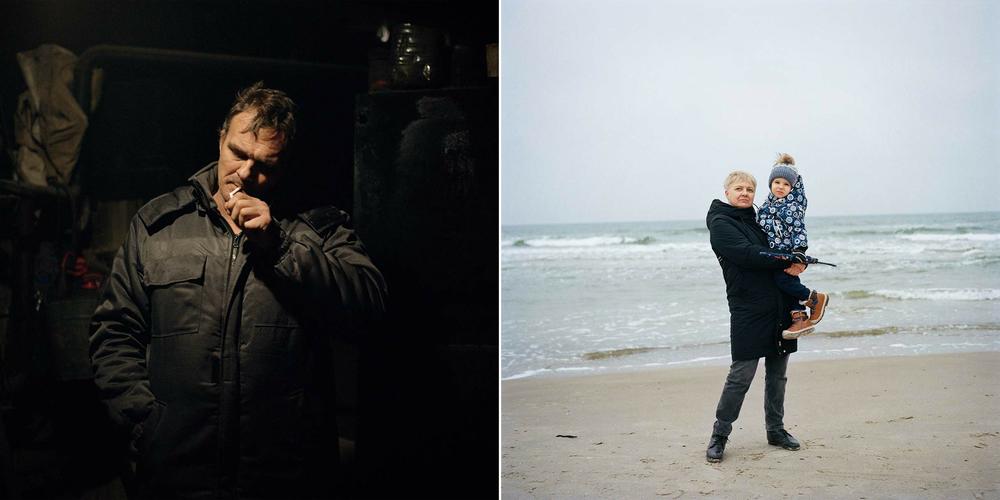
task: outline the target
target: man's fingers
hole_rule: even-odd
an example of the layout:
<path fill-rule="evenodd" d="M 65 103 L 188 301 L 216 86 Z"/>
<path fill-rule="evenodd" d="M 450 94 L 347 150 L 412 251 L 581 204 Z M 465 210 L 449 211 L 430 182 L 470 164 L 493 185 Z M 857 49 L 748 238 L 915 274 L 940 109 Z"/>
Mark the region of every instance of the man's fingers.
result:
<path fill-rule="evenodd" d="M 259 213 L 256 212 L 254 207 L 248 207 L 241 210 L 239 216 L 239 225 L 245 229 L 246 229 L 247 222 L 259 216 Z"/>
<path fill-rule="evenodd" d="M 240 212 L 239 226 L 245 229 L 259 229 L 264 227 L 269 221 L 269 217 L 265 217 L 265 210 L 259 205 L 244 207 Z"/>
<path fill-rule="evenodd" d="M 238 200 L 248 198 L 248 195 L 241 191 L 235 194 L 225 201 L 224 206 L 227 210 L 227 211 L 231 211 L 232 208 Z"/>
<path fill-rule="evenodd" d="M 240 222 L 239 219 L 240 214 L 246 210 L 256 205 L 254 199 L 247 197 L 243 198 L 237 199 L 229 203 L 230 207 L 229 212 L 232 219 L 236 222 Z M 243 195 L 240 192 L 237 196 Z"/>
<path fill-rule="evenodd" d="M 268 222 L 267 218 L 262 216 L 258 215 L 247 220 L 244 225 L 244 229 L 252 230 L 263 229 Z"/>
<path fill-rule="evenodd" d="M 227 203 L 230 217 L 235 222 L 239 225 L 240 223 L 239 219 L 239 215 L 244 206 L 238 202 L 234 202 L 231 204 Z"/>
<path fill-rule="evenodd" d="M 244 227 L 247 221 L 259 215 L 258 209 L 250 204 L 246 204 L 238 203 L 237 206 L 240 209 L 238 214 L 232 218 L 235 220 L 240 227 Z"/>
<path fill-rule="evenodd" d="M 254 198 L 242 192 L 238 192 L 231 199 L 226 201 L 224 205 L 230 217 L 239 229 L 249 229 L 253 230 L 265 228 L 270 223 L 269 208 L 267 204 L 260 199 Z"/>

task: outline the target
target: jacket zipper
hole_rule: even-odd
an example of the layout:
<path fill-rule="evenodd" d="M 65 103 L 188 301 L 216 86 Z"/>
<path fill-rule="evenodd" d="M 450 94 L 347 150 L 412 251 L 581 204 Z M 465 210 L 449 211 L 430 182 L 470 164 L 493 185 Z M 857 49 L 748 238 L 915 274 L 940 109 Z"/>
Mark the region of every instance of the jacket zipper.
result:
<path fill-rule="evenodd" d="M 230 229 L 231 241 L 230 252 L 227 269 L 227 276 L 225 281 L 224 296 L 224 306 L 222 309 L 222 314 L 221 323 L 224 336 L 227 325 L 226 319 L 231 298 L 230 290 L 233 266 L 238 256 L 238 252 L 242 234 L 236 235 Z"/>
<path fill-rule="evenodd" d="M 220 384 L 224 386 L 226 374 L 225 358 L 227 349 L 228 325 L 227 317 L 230 309 L 231 295 L 230 290 L 233 266 L 238 256 L 238 252 L 242 234 L 236 235 L 227 224 L 231 238 L 230 253 L 227 268 L 227 275 L 225 283 L 224 306 L 222 310 L 221 326 L 222 330 L 222 349 L 219 356 L 220 370 Z M 232 474 L 228 481 L 236 482 L 238 474 L 236 470 L 228 471 L 226 465 L 227 453 L 225 443 L 225 436 L 228 432 L 221 432 L 219 443 L 219 462 L 222 472 L 219 477 L 218 489 L 225 490 L 224 477 L 228 474 Z M 220 404 L 220 429 L 227 428 L 231 425 L 222 422 L 222 415 L 227 411 L 225 391 L 223 389 Z M 234 351 L 234 356 L 238 356 L 238 346 Z M 234 380 L 233 384 L 238 384 L 238 380 Z"/>
<path fill-rule="evenodd" d="M 237 257 L 237 252 L 239 248 L 239 244 L 241 240 L 242 234 L 241 232 L 239 235 L 232 235 L 232 244 L 230 250 L 230 256 L 228 266 L 226 284 L 226 291 L 228 295 L 231 276 L 232 267 Z"/>
<path fill-rule="evenodd" d="M 206 203 L 208 215 L 223 226 L 231 238 L 230 252 L 228 261 L 224 292 L 224 305 L 221 309 L 221 316 L 220 321 L 222 337 L 222 343 L 217 362 L 218 383 L 223 386 L 225 382 L 225 371 L 224 360 L 226 352 L 226 335 L 228 327 L 227 317 L 231 298 L 230 290 L 233 266 L 238 256 L 238 252 L 242 234 L 237 235 L 222 215 L 214 209 L 212 203 Z M 219 463 L 224 469 L 226 460 L 224 442 L 224 433 L 220 431 L 219 440 Z M 217 420 L 220 430 L 227 425 L 222 422 L 222 416 L 225 411 L 225 391 L 222 391 L 223 398 L 220 402 L 220 412 Z M 223 476 L 231 471 L 220 471 L 217 488 L 221 490 L 225 489 Z M 237 473 L 232 471 L 233 477 L 229 479 L 235 482 Z"/>

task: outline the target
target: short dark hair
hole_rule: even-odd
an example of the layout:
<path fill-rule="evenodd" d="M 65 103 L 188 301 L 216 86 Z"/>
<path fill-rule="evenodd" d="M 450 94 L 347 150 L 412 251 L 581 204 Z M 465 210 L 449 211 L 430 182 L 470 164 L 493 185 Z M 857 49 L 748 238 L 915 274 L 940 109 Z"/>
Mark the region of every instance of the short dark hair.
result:
<path fill-rule="evenodd" d="M 261 128 L 271 128 L 283 137 L 286 149 L 290 147 L 296 131 L 296 122 L 297 106 L 285 93 L 279 90 L 265 88 L 261 80 L 248 87 L 237 92 L 236 98 L 219 131 L 220 137 L 227 134 L 232 117 L 247 110 L 256 110 L 256 115 L 244 132 L 252 132 L 256 135 Z"/>

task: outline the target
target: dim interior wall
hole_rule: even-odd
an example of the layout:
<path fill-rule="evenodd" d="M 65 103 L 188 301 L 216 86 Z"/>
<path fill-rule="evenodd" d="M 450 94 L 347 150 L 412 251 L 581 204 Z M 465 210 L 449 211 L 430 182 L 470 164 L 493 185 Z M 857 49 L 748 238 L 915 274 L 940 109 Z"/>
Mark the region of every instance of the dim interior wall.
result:
<path fill-rule="evenodd" d="M 407 470 L 407 482 L 386 484 L 370 481 L 385 496 L 403 495 L 407 484 L 444 496 L 489 495 L 495 486 L 498 352 L 496 292 L 498 288 L 496 230 L 498 194 L 497 90 L 495 86 L 432 90 L 375 92 L 358 96 L 355 120 L 355 212 L 357 225 L 372 256 L 386 276 L 389 293 L 387 321 L 381 334 L 363 344 L 358 459 L 370 469 Z M 428 469 L 458 472 L 443 486 Z"/>

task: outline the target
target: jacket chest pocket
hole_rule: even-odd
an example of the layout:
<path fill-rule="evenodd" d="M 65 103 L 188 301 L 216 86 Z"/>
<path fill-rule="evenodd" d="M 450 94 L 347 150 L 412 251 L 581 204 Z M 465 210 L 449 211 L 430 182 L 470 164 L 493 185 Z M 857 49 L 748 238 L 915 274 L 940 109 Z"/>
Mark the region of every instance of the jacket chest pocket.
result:
<path fill-rule="evenodd" d="M 145 267 L 145 279 L 150 299 L 151 336 L 156 337 L 177 335 L 197 332 L 203 314 L 204 302 L 204 278 L 206 257 L 197 255 L 184 255 L 158 259 Z"/>

